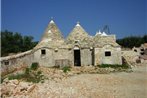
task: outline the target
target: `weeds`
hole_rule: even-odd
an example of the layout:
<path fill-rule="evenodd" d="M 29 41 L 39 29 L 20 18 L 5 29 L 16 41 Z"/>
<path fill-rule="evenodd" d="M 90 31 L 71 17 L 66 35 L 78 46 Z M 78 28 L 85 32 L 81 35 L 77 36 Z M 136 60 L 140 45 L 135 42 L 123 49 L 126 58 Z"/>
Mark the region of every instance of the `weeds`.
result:
<path fill-rule="evenodd" d="M 24 80 L 28 82 L 39 83 L 39 82 L 43 83 L 45 78 L 41 71 L 37 71 L 38 67 L 39 67 L 38 64 L 39 63 L 33 63 L 30 68 L 26 68 L 24 73 L 21 74 L 11 75 L 7 78 L 10 80 L 15 79 L 21 80 Z"/>
<path fill-rule="evenodd" d="M 110 67 L 111 68 L 118 69 L 119 68 L 126 69 L 130 68 L 129 65 L 125 64 L 122 65 L 116 64 L 111 65 L 113 64 L 101 64 L 103 65 L 98 65 L 98 67 L 102 68 L 106 68 Z"/>
<path fill-rule="evenodd" d="M 64 66 L 62 69 L 64 73 L 68 73 L 66 72 L 71 71 L 71 67 L 69 66 Z"/>
<path fill-rule="evenodd" d="M 33 70 L 37 70 L 39 66 L 40 65 L 36 62 L 34 63 L 32 63 L 31 68 Z"/>

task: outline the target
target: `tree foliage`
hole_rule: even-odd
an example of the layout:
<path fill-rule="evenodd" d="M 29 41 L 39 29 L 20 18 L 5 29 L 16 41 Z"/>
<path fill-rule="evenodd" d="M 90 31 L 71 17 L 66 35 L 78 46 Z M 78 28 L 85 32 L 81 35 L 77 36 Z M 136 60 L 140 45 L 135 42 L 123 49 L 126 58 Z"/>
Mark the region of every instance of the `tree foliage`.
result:
<path fill-rule="evenodd" d="M 139 47 L 141 44 L 146 43 L 147 43 L 147 35 L 142 36 L 144 37 L 138 36 L 131 36 L 120 39 L 117 40 L 117 43 L 123 47 L 128 48 L 133 48 L 135 45 L 135 47 Z"/>
<path fill-rule="evenodd" d="M 37 43 L 38 42 L 33 42 L 33 37 L 31 36 L 22 36 L 20 33 L 16 32 L 16 33 L 5 30 L 6 31 L 1 31 L 1 56 L 6 56 L 10 53 L 15 53 L 22 52 L 32 49 Z"/>

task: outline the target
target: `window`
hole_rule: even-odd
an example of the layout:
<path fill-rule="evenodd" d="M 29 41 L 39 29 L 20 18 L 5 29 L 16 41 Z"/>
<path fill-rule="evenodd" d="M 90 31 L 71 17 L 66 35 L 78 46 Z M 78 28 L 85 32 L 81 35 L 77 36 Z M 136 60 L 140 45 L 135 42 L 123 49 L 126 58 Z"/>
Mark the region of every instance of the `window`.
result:
<path fill-rule="evenodd" d="M 46 51 L 45 50 L 41 50 L 41 54 L 44 55 L 46 54 Z"/>
<path fill-rule="evenodd" d="M 79 41 L 80 40 L 75 40 L 75 43 L 78 43 Z"/>
<path fill-rule="evenodd" d="M 58 52 L 58 49 L 56 47 L 55 52 Z"/>
<path fill-rule="evenodd" d="M 139 53 L 142 55 L 144 55 L 144 52 Z"/>
<path fill-rule="evenodd" d="M 136 51 L 138 50 L 134 49 L 135 52 L 138 52 Z"/>
<path fill-rule="evenodd" d="M 111 56 L 111 52 L 110 51 L 106 51 L 105 54 L 105 56 Z"/>
<path fill-rule="evenodd" d="M 5 65 L 9 65 L 9 61 L 5 61 L 4 63 Z"/>
<path fill-rule="evenodd" d="M 142 49 L 139 50 L 144 51 L 143 47 Z"/>

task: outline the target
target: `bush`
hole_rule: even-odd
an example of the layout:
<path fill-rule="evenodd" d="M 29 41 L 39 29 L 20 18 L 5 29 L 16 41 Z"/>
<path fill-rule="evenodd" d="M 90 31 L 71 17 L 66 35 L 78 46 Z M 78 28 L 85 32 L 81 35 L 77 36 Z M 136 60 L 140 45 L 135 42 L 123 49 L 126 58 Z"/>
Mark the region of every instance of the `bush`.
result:
<path fill-rule="evenodd" d="M 39 66 L 40 65 L 36 62 L 34 63 L 32 63 L 31 68 L 33 70 L 37 70 Z"/>
<path fill-rule="evenodd" d="M 64 66 L 62 69 L 64 73 L 66 73 L 71 70 L 69 69 L 72 67 L 68 66 Z"/>
<path fill-rule="evenodd" d="M 103 64 L 98 66 L 101 68 L 108 68 L 108 67 L 116 69 L 119 68 L 128 69 L 129 67 L 129 65 L 125 64 L 122 65 L 116 64 L 111 65 L 113 64 Z"/>

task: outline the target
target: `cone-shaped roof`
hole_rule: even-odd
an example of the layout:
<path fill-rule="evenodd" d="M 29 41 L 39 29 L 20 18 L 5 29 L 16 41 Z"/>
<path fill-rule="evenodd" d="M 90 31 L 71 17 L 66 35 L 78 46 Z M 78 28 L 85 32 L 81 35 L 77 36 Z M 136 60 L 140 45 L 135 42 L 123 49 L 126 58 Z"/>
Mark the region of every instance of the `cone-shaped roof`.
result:
<path fill-rule="evenodd" d="M 45 31 L 42 37 L 41 41 L 45 39 L 48 39 L 53 41 L 54 39 L 54 41 L 57 40 L 63 40 L 63 35 L 61 33 L 59 29 L 53 20 L 51 20 L 49 24 L 48 25 L 48 26 Z"/>
<path fill-rule="evenodd" d="M 84 41 L 82 40 L 89 37 L 89 35 L 88 34 L 79 23 L 78 21 L 76 25 L 77 26 L 75 26 L 68 36 L 66 40 L 67 42 L 76 41 Z"/>
<path fill-rule="evenodd" d="M 60 45 L 64 42 L 64 39 L 62 34 L 57 26 L 53 20 L 51 20 L 46 29 L 42 37 L 40 42 L 39 43 L 35 48 L 38 47 L 36 48 L 47 47 L 56 47 Z"/>
<path fill-rule="evenodd" d="M 119 46 L 116 42 L 116 40 L 115 35 L 110 35 L 102 36 L 96 35 L 95 37 L 94 35 L 93 42 L 95 47 L 103 47 L 105 45 L 111 45 L 115 47 Z M 103 32 L 103 34 L 104 34 L 104 33 Z"/>

